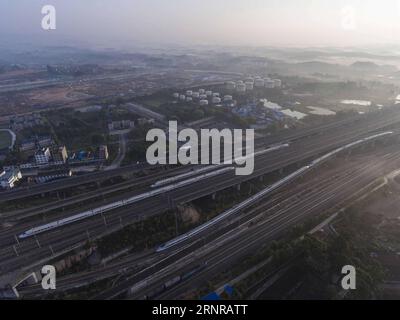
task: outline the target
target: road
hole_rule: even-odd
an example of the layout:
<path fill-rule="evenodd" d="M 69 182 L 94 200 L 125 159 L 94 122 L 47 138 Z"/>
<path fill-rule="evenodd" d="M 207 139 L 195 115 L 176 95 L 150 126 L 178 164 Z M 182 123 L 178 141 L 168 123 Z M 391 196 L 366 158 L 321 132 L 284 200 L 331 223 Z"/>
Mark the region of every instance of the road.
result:
<path fill-rule="evenodd" d="M 165 116 L 163 115 L 153 111 L 143 106 L 136 103 L 128 103 L 123 106 L 131 112 L 143 117 L 150 119 L 153 119 L 164 125 L 165 125 Z"/>
<path fill-rule="evenodd" d="M 119 137 L 119 146 L 116 158 L 113 161 L 110 166 L 106 167 L 105 171 L 106 170 L 112 170 L 116 169 L 120 167 L 122 162 L 125 157 L 126 153 L 126 144 L 127 146 L 126 135 L 124 134 L 120 134 Z"/>

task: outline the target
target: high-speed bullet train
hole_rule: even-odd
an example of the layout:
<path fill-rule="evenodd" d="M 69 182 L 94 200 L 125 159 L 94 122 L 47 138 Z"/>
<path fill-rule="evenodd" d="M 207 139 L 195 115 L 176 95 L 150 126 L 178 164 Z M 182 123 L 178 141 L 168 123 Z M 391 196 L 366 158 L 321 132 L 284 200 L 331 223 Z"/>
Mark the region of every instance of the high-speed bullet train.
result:
<path fill-rule="evenodd" d="M 247 199 L 238 205 L 218 216 L 206 223 L 192 230 L 187 233 L 172 240 L 158 247 L 156 251 L 161 252 L 177 245 L 194 236 L 198 234 L 204 230 L 216 224 L 220 221 L 238 212 L 242 209 L 252 204 L 269 193 L 275 190 L 296 178 L 304 173 L 312 167 L 308 166 L 305 166 L 267 188 L 253 196 Z"/>
<path fill-rule="evenodd" d="M 87 218 L 113 210 L 124 206 L 129 205 L 148 198 L 168 192 L 181 187 L 192 184 L 192 183 L 218 175 L 236 169 L 233 167 L 226 167 L 221 169 L 186 180 L 160 188 L 126 199 L 122 200 L 109 204 L 93 209 L 80 213 L 64 219 L 59 220 L 43 225 L 30 229 L 26 231 L 18 236 L 21 240 L 38 234 L 64 226 Z"/>
<path fill-rule="evenodd" d="M 348 144 L 333 151 L 313 161 L 310 165 L 312 166 L 317 165 L 321 163 L 335 155 L 341 152 L 351 148 L 355 146 L 369 141 L 375 139 L 385 136 L 393 134 L 393 132 L 391 131 L 387 131 L 389 132 L 386 132 L 367 137 Z"/>
<path fill-rule="evenodd" d="M 201 173 L 207 172 L 216 169 L 220 165 L 212 165 L 198 169 L 185 173 L 168 178 L 161 180 L 157 181 L 153 184 L 150 186 L 153 188 L 159 187 L 182 179 L 185 178 Z"/>
<path fill-rule="evenodd" d="M 343 146 L 311 162 L 310 165 L 303 167 L 265 189 L 236 206 L 204 224 L 183 235 L 163 244 L 157 248 L 156 252 L 161 252 L 177 245 L 196 235 L 227 217 L 236 213 L 242 209 L 252 204 L 266 195 L 271 192 L 297 178 L 315 166 L 330 158 L 334 155 L 351 148 L 356 145 L 387 135 L 393 134 L 393 132 L 389 131 L 383 133 L 374 135 Z"/>
<path fill-rule="evenodd" d="M 151 185 L 152 188 L 160 187 L 160 186 L 168 184 L 197 174 L 206 172 L 223 167 L 223 166 L 229 164 L 227 163 L 223 163 L 219 164 L 209 165 L 209 166 L 194 170 L 190 172 L 179 175 L 161 180 L 158 181 Z M 280 149 L 284 148 L 289 147 L 289 144 L 282 144 L 274 146 L 273 146 L 265 150 L 259 151 L 246 156 L 235 158 L 232 162 L 239 163 L 237 162 L 244 161 L 251 157 L 253 157 L 274 151 L 280 150 Z M 228 163 L 231 164 L 233 163 Z"/>

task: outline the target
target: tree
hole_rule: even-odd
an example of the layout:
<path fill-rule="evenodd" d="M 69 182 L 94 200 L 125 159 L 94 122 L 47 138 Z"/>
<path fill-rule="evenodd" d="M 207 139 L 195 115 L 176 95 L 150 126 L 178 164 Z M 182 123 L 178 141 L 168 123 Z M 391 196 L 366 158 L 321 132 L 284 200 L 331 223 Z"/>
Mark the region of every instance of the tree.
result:
<path fill-rule="evenodd" d="M 104 136 L 100 134 L 93 134 L 91 137 L 91 141 L 93 145 L 97 145 L 104 144 L 105 142 Z"/>

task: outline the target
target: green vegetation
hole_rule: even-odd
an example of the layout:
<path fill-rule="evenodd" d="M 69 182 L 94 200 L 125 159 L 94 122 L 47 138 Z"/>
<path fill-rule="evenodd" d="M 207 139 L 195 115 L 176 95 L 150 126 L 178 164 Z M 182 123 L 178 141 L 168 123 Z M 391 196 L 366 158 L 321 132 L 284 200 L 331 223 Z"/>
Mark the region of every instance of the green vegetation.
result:
<path fill-rule="evenodd" d="M 371 257 L 371 252 L 377 249 L 372 239 L 376 234 L 376 230 L 371 222 L 358 212 L 353 210 L 348 210 L 340 216 L 340 229 L 336 228 L 339 232 L 338 237 L 331 237 L 321 240 L 309 235 L 299 238 L 303 234 L 311 227 L 310 222 L 292 229 L 291 235 L 278 242 L 274 242 L 256 255 L 244 261 L 236 270 L 237 275 L 271 256 L 273 261 L 264 268 L 241 282 L 237 287 L 236 298 L 246 298 L 251 293 L 247 290 L 276 268 L 280 268 L 288 262 L 292 265 L 275 286 L 271 287 L 263 298 L 279 299 L 290 293 L 289 298 L 294 299 L 355 299 L 374 299 L 379 298 L 381 293 L 379 287 L 385 276 L 385 270 L 376 260 Z M 357 271 L 357 290 L 351 291 L 342 291 L 340 284 L 342 266 L 353 265 Z M 300 286 L 292 291 L 296 284 Z M 290 262 L 297 256 L 295 262 Z M 315 218 L 314 224 L 318 222 Z"/>
<path fill-rule="evenodd" d="M 106 139 L 105 134 L 107 126 L 106 127 L 105 113 L 104 111 L 96 112 L 89 112 L 83 113 L 69 109 L 61 109 L 63 110 L 52 111 L 48 112 L 47 116 L 48 120 L 51 125 L 58 140 L 64 144 L 70 149 L 75 150 L 83 149 L 92 146 L 96 146 L 105 142 Z"/>
<path fill-rule="evenodd" d="M 133 251 L 141 251 L 147 248 L 152 248 L 156 245 L 168 240 L 175 235 L 175 215 L 169 211 L 168 213 L 142 221 L 124 228 L 120 231 L 116 232 L 104 237 L 98 241 L 98 248 L 103 257 L 114 253 L 124 248 L 133 247 Z"/>
<path fill-rule="evenodd" d="M 12 140 L 11 134 L 9 132 L 5 131 L 0 131 L 0 150 L 8 148 L 11 144 Z"/>
<path fill-rule="evenodd" d="M 52 135 L 51 125 L 50 127 L 47 123 L 43 125 L 38 125 L 31 128 L 25 128 L 18 132 L 18 136 L 19 140 L 28 139 L 29 139 L 35 136 L 47 136 Z"/>
<path fill-rule="evenodd" d="M 127 150 L 126 155 L 123 161 L 123 165 L 126 165 L 134 163 L 138 161 L 144 161 L 146 158 L 146 153 L 147 149 L 153 142 L 146 142 L 146 135 L 148 131 L 153 127 L 149 125 L 143 125 L 145 126 L 136 127 L 130 131 L 127 135 Z"/>

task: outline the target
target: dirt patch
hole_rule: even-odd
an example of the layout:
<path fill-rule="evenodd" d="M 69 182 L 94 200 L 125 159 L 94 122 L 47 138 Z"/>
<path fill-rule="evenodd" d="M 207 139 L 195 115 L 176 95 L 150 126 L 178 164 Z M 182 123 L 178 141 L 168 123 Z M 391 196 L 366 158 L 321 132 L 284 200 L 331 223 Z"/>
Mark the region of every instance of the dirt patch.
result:
<path fill-rule="evenodd" d="M 66 102 L 70 102 L 76 100 L 84 99 L 90 97 L 90 96 L 84 93 L 76 91 L 75 90 L 65 87 L 63 88 L 55 88 L 37 91 L 30 97 L 33 102 L 37 103 Z"/>
<path fill-rule="evenodd" d="M 183 222 L 189 224 L 193 224 L 198 223 L 200 218 L 200 213 L 192 206 L 186 205 L 179 208 L 178 208 L 181 218 Z"/>

